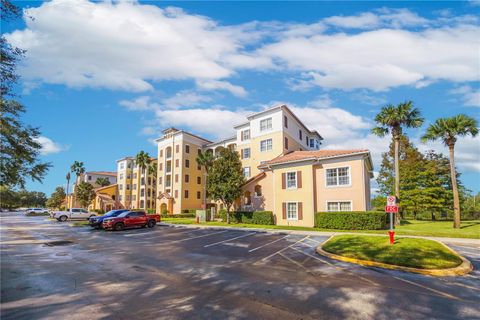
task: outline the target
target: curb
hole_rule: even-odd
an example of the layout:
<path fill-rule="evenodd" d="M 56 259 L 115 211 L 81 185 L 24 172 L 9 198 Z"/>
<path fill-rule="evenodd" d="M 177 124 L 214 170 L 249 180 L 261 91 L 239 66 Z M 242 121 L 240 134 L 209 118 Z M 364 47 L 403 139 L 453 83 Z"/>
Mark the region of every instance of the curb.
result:
<path fill-rule="evenodd" d="M 342 261 L 370 267 L 376 267 L 394 270 L 398 270 L 406 272 L 416 273 L 426 275 L 441 277 L 448 276 L 460 276 L 465 275 L 469 273 L 473 270 L 473 265 L 467 259 L 460 255 L 455 251 L 439 241 L 433 240 L 439 243 L 462 259 L 462 263 L 458 266 L 453 268 L 443 269 L 422 269 L 410 267 L 400 266 L 378 262 L 366 260 L 351 258 L 335 254 L 330 253 L 322 249 L 322 245 L 323 246 L 334 237 L 333 234 L 330 238 L 316 248 L 316 253 L 320 255 L 324 256 L 328 258 Z"/>

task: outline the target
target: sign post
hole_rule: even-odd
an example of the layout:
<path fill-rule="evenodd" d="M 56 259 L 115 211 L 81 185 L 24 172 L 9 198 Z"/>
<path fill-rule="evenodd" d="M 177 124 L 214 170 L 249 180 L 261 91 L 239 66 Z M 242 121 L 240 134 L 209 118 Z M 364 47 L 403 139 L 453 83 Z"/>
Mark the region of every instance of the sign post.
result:
<path fill-rule="evenodd" d="M 394 217 L 394 213 L 398 213 L 398 206 L 396 202 L 396 197 L 394 196 L 388 196 L 387 199 L 387 204 L 385 208 L 385 213 L 389 213 L 390 223 L 389 238 L 390 236 L 390 244 L 394 245 L 394 227 L 393 223 Z"/>

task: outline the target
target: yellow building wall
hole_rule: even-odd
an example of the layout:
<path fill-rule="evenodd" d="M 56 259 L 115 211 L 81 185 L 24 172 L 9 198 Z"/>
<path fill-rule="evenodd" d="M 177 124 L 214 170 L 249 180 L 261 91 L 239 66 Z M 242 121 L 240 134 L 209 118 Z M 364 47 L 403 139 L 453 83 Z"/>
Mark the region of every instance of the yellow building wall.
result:
<path fill-rule="evenodd" d="M 264 135 L 251 139 L 249 143 L 241 144 L 237 146 L 238 153 L 241 149 L 249 147 L 251 155 L 249 159 L 242 159 L 242 167 L 250 167 L 251 177 L 257 175 L 260 171 L 258 167 L 262 161 L 267 161 L 272 159 L 280 155 L 284 152 L 283 145 L 283 133 L 281 131 L 268 134 Z M 260 141 L 268 139 L 272 139 L 272 150 L 263 152 L 260 151 Z"/>
<path fill-rule="evenodd" d="M 252 182 L 246 185 L 242 188 L 242 192 L 243 196 L 241 200 L 243 206 L 245 203 L 245 195 L 247 191 L 250 192 L 251 198 L 252 210 L 257 211 L 274 211 L 274 200 L 273 175 L 272 171 L 267 171 L 269 172 L 265 172 L 265 177 Z M 261 191 L 262 195 L 259 197 L 255 196 L 255 186 L 261 186 Z"/>
<path fill-rule="evenodd" d="M 109 196 L 117 202 L 117 184 L 114 184 L 103 188 L 97 192 L 95 198 L 91 201 L 93 202 L 89 205 L 89 209 L 93 210 L 102 209 L 100 197 L 97 195 L 101 194 L 105 194 Z"/>

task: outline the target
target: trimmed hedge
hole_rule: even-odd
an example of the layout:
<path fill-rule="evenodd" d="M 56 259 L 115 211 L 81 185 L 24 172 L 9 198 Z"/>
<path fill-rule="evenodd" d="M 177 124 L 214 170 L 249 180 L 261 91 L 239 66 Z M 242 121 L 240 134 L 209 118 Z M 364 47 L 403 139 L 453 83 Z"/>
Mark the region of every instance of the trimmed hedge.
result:
<path fill-rule="evenodd" d="M 259 211 L 249 212 L 241 211 L 237 211 L 230 213 L 231 222 L 236 223 L 257 224 L 270 225 L 274 225 L 274 219 L 272 211 Z M 219 216 L 225 223 L 227 215 L 226 210 L 219 210 Z"/>
<path fill-rule="evenodd" d="M 101 209 L 95 209 L 91 211 L 98 213 L 97 214 L 101 215 L 105 214 L 105 211 Z"/>
<path fill-rule="evenodd" d="M 168 214 L 161 214 L 161 217 L 164 218 L 195 218 L 196 216 L 196 214 L 192 213 L 182 213 L 180 214 L 172 214 L 174 215 Z"/>
<path fill-rule="evenodd" d="M 387 224 L 387 215 L 385 212 L 377 211 L 353 211 L 349 212 L 319 212 L 315 214 L 315 227 L 319 228 L 349 230 L 374 230 L 385 229 Z"/>

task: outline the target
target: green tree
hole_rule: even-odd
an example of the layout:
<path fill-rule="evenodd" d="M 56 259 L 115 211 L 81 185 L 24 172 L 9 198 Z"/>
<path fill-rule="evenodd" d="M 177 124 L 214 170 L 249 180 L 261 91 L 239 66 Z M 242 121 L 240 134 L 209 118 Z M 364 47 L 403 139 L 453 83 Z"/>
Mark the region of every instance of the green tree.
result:
<path fill-rule="evenodd" d="M 50 208 L 59 209 L 62 205 L 65 200 L 66 196 L 66 195 L 65 191 L 63 187 L 59 186 L 55 190 L 47 201 L 47 207 Z"/>
<path fill-rule="evenodd" d="M 85 173 L 85 167 L 83 162 L 78 161 L 74 161 L 73 165 L 72 163 L 70 170 L 72 170 L 70 171 L 76 174 L 76 180 L 75 184 L 77 184 L 79 182 L 78 180 L 81 175 Z"/>
<path fill-rule="evenodd" d="M 100 177 L 96 179 L 96 184 L 101 185 L 99 186 L 104 187 L 110 185 L 110 182 L 108 178 L 102 177 Z"/>
<path fill-rule="evenodd" d="M 65 206 L 67 210 L 69 209 L 68 206 L 68 201 L 69 187 L 71 176 L 71 172 L 69 172 L 71 171 L 67 172 L 66 177 L 67 182 L 66 189 L 66 203 L 65 201 L 66 205 Z"/>
<path fill-rule="evenodd" d="M 221 201 L 227 210 L 227 223 L 230 223 L 230 210 L 235 202 L 241 195 L 241 187 L 246 182 L 243 174 L 241 161 L 237 152 L 226 148 L 220 151 L 219 157 L 215 159 L 209 173 L 207 188 L 210 195 L 215 201 Z"/>
<path fill-rule="evenodd" d="M 77 199 L 82 207 L 87 208 L 95 197 L 95 193 L 93 185 L 83 181 L 82 181 L 77 185 L 76 190 L 76 195 Z"/>
<path fill-rule="evenodd" d="M 17 187 L 24 188 L 26 183 L 26 179 L 41 182 L 52 164 L 39 161 L 41 145 L 38 141 L 40 134 L 39 129 L 24 124 L 20 119 L 22 114 L 25 113 L 25 108 L 16 98 L 13 89 L 19 78 L 16 72 L 16 65 L 22 57 L 25 51 L 11 46 L 2 34 L 0 38 L 0 76 L 1 80 L 0 91 L 0 180 L 0 185 L 13 188 Z M 6 0 L 2 0 L 0 4 L 2 20 L 6 21 L 18 18 L 21 14 L 21 10 L 10 2 Z"/>
<path fill-rule="evenodd" d="M 394 144 L 394 148 L 395 192 L 395 196 L 400 200 L 400 176 L 399 153 L 399 147 L 400 139 L 403 133 L 403 127 L 412 128 L 416 128 L 422 125 L 424 120 L 420 113 L 419 109 L 415 108 L 412 101 L 407 101 L 396 106 L 392 105 L 388 105 L 382 108 L 380 112 L 376 115 L 375 120 L 378 126 L 372 129 L 372 133 L 381 137 L 385 136 L 386 134 L 391 133 Z M 397 218 L 397 223 L 400 221 Z"/>
<path fill-rule="evenodd" d="M 13 190 L 5 186 L 0 186 L 0 207 L 5 208 L 15 208 L 19 206 L 20 204 L 18 193 Z"/>
<path fill-rule="evenodd" d="M 460 114 L 449 118 L 443 118 L 437 119 L 435 123 L 431 124 L 427 129 L 425 134 L 422 137 L 422 141 L 426 142 L 429 141 L 440 140 L 449 148 L 450 164 L 454 204 L 454 228 L 460 228 L 461 221 L 460 202 L 455 165 L 454 152 L 455 144 L 458 137 L 470 135 L 474 137 L 478 134 L 478 125 L 477 120 L 464 114 Z"/>
<path fill-rule="evenodd" d="M 215 159 L 212 152 L 199 152 L 196 158 L 196 161 L 198 165 L 204 168 L 205 172 L 205 189 L 204 194 L 203 205 L 204 209 L 206 209 L 207 199 L 207 195 L 208 175 L 211 168 Z"/>
<path fill-rule="evenodd" d="M 147 152 L 141 151 L 136 155 L 135 160 L 136 165 L 140 168 L 144 177 L 145 178 L 141 178 L 141 182 L 145 187 L 146 174 L 146 170 L 150 165 L 151 161 L 151 157 L 150 156 Z M 146 207 L 146 205 L 149 199 L 148 198 L 148 194 L 146 189 L 145 192 L 145 197 L 144 210 Z M 147 188 L 146 186 L 145 189 Z M 132 189 L 131 187 L 130 190 Z M 131 200 L 131 195 L 130 198 Z"/>

